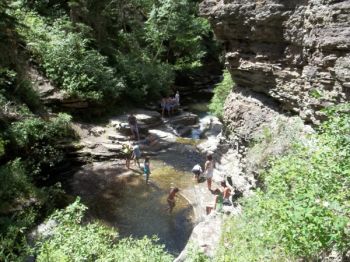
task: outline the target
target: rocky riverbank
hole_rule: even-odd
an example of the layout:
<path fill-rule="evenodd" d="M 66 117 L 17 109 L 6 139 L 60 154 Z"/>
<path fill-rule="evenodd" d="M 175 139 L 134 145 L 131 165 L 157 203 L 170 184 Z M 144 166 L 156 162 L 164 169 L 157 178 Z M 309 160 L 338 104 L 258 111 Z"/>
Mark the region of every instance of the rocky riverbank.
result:
<path fill-rule="evenodd" d="M 177 115 L 163 120 L 158 112 L 146 110 L 133 110 L 138 121 L 141 133 L 141 140 L 150 135 L 158 138 L 152 146 L 140 144 L 143 156 L 150 156 L 153 164 L 154 173 L 159 175 L 151 175 L 151 182 L 157 187 L 168 186 L 169 180 L 172 185 L 181 187 L 181 194 L 193 208 L 194 216 L 191 220 L 194 226 L 189 243 L 196 246 L 208 256 L 213 256 L 220 237 L 223 214 L 214 213 L 206 215 L 206 206 L 214 206 L 214 196 L 207 188 L 205 182 L 195 184 L 192 179 L 191 169 L 196 163 L 204 164 L 206 152 L 213 152 L 217 163 L 214 173 L 214 188 L 219 186 L 219 182 L 229 177 L 235 183 L 231 183 L 235 198 L 250 193 L 251 182 L 241 176 L 241 166 L 236 153 L 220 134 L 222 126 L 216 117 L 209 116 L 203 117 L 198 123 L 198 116 L 189 112 L 181 112 Z M 122 146 L 130 140 L 127 122 L 127 115 L 119 115 L 111 118 L 103 124 L 97 125 L 82 123 L 74 123 L 74 129 L 80 137 L 80 142 L 71 153 L 71 157 L 88 162 L 69 180 L 69 186 L 72 194 L 81 196 L 84 201 L 89 204 L 94 216 L 106 221 L 110 224 L 118 226 L 118 223 L 110 223 L 113 216 L 108 214 L 114 212 L 112 208 L 120 196 L 120 177 L 132 177 L 141 173 L 137 168 L 127 169 L 124 164 Z M 201 129 L 203 139 L 199 140 L 180 137 L 186 133 L 178 132 L 185 129 Z M 235 204 L 224 208 L 224 214 L 236 214 L 240 212 L 240 206 Z M 173 180 L 165 173 L 161 173 L 168 168 L 183 175 Z M 176 261 L 183 261 L 187 254 L 186 248 Z"/>

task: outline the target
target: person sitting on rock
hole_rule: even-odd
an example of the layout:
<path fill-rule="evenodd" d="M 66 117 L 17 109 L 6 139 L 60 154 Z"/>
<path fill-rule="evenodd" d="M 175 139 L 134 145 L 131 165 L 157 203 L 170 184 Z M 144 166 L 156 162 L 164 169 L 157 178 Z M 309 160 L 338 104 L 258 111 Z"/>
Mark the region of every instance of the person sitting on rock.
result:
<path fill-rule="evenodd" d="M 136 118 L 133 114 L 134 113 L 130 113 L 130 115 L 128 117 L 128 122 L 133 138 L 139 140 L 139 132 L 137 123 L 137 119 Z"/>
<path fill-rule="evenodd" d="M 170 106 L 170 110 L 172 115 L 176 114 L 175 113 L 175 109 L 177 108 L 177 103 L 176 98 L 170 98 L 170 102 L 169 100 Z"/>
<path fill-rule="evenodd" d="M 171 116 L 172 108 L 172 99 L 171 97 L 167 97 L 166 100 L 165 104 L 165 108 L 167 112 L 169 117 Z"/>
<path fill-rule="evenodd" d="M 225 181 L 222 181 L 221 183 L 222 189 L 220 190 L 222 194 L 223 198 L 223 205 L 232 205 L 232 204 L 229 198 L 230 198 L 231 192 L 231 190 L 227 185 Z"/>
<path fill-rule="evenodd" d="M 142 144 L 146 146 L 152 146 L 156 144 L 159 140 L 159 137 L 157 135 L 153 134 L 149 134 L 145 139 L 140 142 Z"/>

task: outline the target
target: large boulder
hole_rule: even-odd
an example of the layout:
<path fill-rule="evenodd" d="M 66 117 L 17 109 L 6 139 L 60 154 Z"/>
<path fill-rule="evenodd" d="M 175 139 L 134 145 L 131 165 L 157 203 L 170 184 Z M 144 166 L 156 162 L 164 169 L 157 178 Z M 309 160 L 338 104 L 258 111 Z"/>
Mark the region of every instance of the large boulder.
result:
<path fill-rule="evenodd" d="M 176 116 L 175 116 L 170 119 L 170 123 L 175 126 L 178 125 L 188 126 L 193 125 L 197 123 L 198 123 L 198 116 L 195 114 L 189 113 L 187 112 L 180 115 Z"/>
<path fill-rule="evenodd" d="M 152 128 L 156 127 L 162 124 L 161 116 L 159 112 L 154 111 L 144 110 L 136 110 L 132 112 L 135 116 L 137 120 L 139 129 L 139 132 L 144 134 L 148 133 L 148 130 Z M 115 118 L 111 119 L 109 125 L 116 128 L 116 130 L 122 134 L 129 135 L 131 134 L 131 132 L 127 121 L 128 115 L 122 115 L 124 116 L 119 116 Z"/>

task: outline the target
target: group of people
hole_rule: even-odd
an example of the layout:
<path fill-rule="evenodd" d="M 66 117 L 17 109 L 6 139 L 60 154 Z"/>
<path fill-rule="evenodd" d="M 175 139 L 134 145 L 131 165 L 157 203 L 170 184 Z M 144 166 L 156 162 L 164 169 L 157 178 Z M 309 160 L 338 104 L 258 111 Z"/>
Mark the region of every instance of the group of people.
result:
<path fill-rule="evenodd" d="M 204 171 L 198 163 L 192 169 L 192 173 L 194 174 L 194 178 L 199 184 L 201 177 L 205 177 L 207 182 L 207 186 L 211 193 L 215 194 L 215 203 L 213 207 L 205 207 L 208 215 L 213 209 L 218 211 L 222 210 L 223 205 L 231 205 L 229 198 L 231 194 L 231 189 L 227 185 L 225 181 L 221 181 L 221 187 L 214 190 L 212 188 L 212 180 L 214 167 L 213 158 L 212 154 L 208 154 L 204 166 Z M 134 159 L 134 165 L 141 168 L 140 161 L 141 155 L 141 151 L 139 146 L 136 142 L 132 147 L 130 143 L 123 144 L 123 150 L 125 157 L 126 162 L 125 163 L 126 167 L 130 170 L 130 161 Z M 168 195 L 167 200 L 168 206 L 167 210 L 171 213 L 175 206 L 175 198 L 179 192 L 179 188 L 173 187 Z M 149 180 L 151 172 L 150 157 L 146 156 L 142 168 L 146 183 L 149 184 Z"/>
<path fill-rule="evenodd" d="M 217 210 L 221 210 L 223 205 L 227 204 L 231 204 L 229 198 L 231 191 L 229 187 L 228 188 L 225 181 L 221 182 L 221 187 L 214 190 L 212 188 L 212 181 L 214 166 L 213 158 L 212 154 L 208 154 L 204 166 L 204 171 L 198 163 L 192 169 L 192 173 L 194 174 L 194 178 L 199 184 L 201 177 L 205 177 L 207 182 L 207 186 L 211 193 L 215 194 L 215 202 L 214 207 L 207 207 L 207 213 L 210 213 L 212 209 Z M 132 146 L 130 142 L 123 145 L 123 150 L 126 160 L 125 164 L 128 169 L 130 169 L 130 161 L 134 159 L 134 164 L 141 168 L 140 162 L 141 152 L 139 144 L 143 144 L 147 146 L 151 146 L 157 142 L 157 138 L 152 134 L 148 136 L 141 142 L 140 139 L 139 131 L 136 117 L 131 113 L 128 117 L 128 122 L 132 136 L 132 137 L 138 141 Z M 174 98 L 167 97 L 162 99 L 161 103 L 162 111 L 162 116 L 164 116 L 164 111 L 167 110 L 169 117 L 173 112 L 174 108 L 180 104 L 180 99 L 179 92 L 177 91 Z M 167 199 L 170 214 L 175 206 L 175 199 L 176 195 L 179 191 L 179 188 L 175 187 L 171 189 Z M 143 165 L 143 172 L 147 185 L 149 182 L 149 178 L 151 173 L 150 158 L 146 155 Z"/>
<path fill-rule="evenodd" d="M 175 109 L 180 106 L 180 96 L 179 91 L 177 91 L 174 97 L 164 97 L 162 98 L 160 103 L 162 112 L 162 117 L 164 117 L 165 111 L 166 111 L 169 117 L 175 113 Z"/>
<path fill-rule="evenodd" d="M 213 207 L 206 207 L 207 214 L 209 214 L 213 209 L 219 211 L 223 210 L 222 209 L 223 205 L 231 205 L 231 202 L 229 198 L 231 194 L 231 190 L 227 185 L 225 181 L 220 182 L 222 188 L 218 188 L 214 190 L 212 188 L 212 180 L 214 168 L 214 164 L 212 154 L 208 154 L 207 157 L 206 161 L 204 165 L 204 172 L 199 164 L 197 164 L 192 168 L 192 172 L 194 175 L 194 179 L 199 183 L 202 176 L 206 178 L 208 190 L 214 194 L 215 194 L 215 202 Z"/>
<path fill-rule="evenodd" d="M 130 142 L 123 145 L 123 151 L 125 159 L 125 165 L 129 170 L 130 168 L 130 162 L 133 158 L 135 166 L 137 165 L 141 169 L 140 160 L 142 154 L 140 149 L 139 144 L 135 143 L 132 147 L 130 143 Z M 146 155 L 143 165 L 143 172 L 147 185 L 149 182 L 149 177 L 151 173 L 150 162 L 150 158 Z"/>
<path fill-rule="evenodd" d="M 141 152 L 140 148 L 138 144 L 134 144 L 132 147 L 130 143 L 127 143 L 123 145 L 123 152 L 126 160 L 125 164 L 128 169 L 130 169 L 130 162 L 133 158 L 134 164 L 141 168 L 140 162 L 139 161 L 141 157 Z M 179 188 L 175 187 L 171 189 L 169 194 L 167 198 L 167 202 L 169 207 L 167 209 L 170 213 L 172 212 L 174 207 L 175 207 L 175 197 L 177 197 L 177 193 L 179 192 Z M 151 157 L 146 156 L 143 165 L 143 173 L 145 178 L 146 184 L 149 184 L 149 178 L 151 173 L 150 158 Z"/>
<path fill-rule="evenodd" d="M 177 91 L 174 97 L 163 97 L 160 104 L 161 106 L 162 116 L 163 118 L 166 110 L 168 115 L 169 116 L 174 115 L 175 111 L 176 108 L 180 106 L 180 96 L 179 91 Z M 128 123 L 133 139 L 140 140 L 139 130 L 137 120 L 133 113 L 130 113 L 128 117 Z"/>

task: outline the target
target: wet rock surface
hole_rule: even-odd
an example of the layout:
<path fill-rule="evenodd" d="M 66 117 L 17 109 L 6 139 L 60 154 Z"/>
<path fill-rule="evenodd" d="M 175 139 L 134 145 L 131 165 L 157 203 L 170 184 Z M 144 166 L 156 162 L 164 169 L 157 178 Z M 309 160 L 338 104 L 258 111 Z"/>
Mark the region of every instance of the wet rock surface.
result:
<path fill-rule="evenodd" d="M 184 143 L 178 140 L 179 136 L 173 123 L 173 119 L 191 119 L 190 123 L 197 123 L 198 119 L 197 115 L 186 113 L 163 121 L 158 112 L 134 110 L 139 123 L 148 126 L 146 134 L 140 136 L 142 142 L 146 135 L 158 138 L 152 145 L 140 144 L 142 157 L 151 156 L 152 168 L 156 173 L 165 168 L 169 167 L 181 173 L 181 178 L 167 178 L 160 176 L 151 177 L 152 188 L 163 188 L 165 182 L 181 186 L 181 195 L 187 200 L 194 212 L 194 216 L 191 220 L 195 227 L 190 237 L 190 243 L 197 245 L 207 256 L 212 256 L 220 238 L 221 230 L 220 225 L 225 214 L 236 214 L 240 212 L 240 207 L 235 204 L 224 208 L 223 213 L 218 213 L 214 211 L 208 216 L 206 212 L 206 207 L 214 207 L 215 195 L 208 190 L 205 180 L 200 183 L 195 183 L 192 179 L 191 168 L 198 163 L 203 166 L 205 161 L 205 153 L 214 152 L 217 163 L 214 173 L 213 188 L 219 188 L 219 183 L 227 178 L 229 173 L 234 182 L 231 186 L 233 195 L 236 191 L 245 192 L 252 186 L 240 176 L 240 167 L 237 163 L 237 155 L 231 152 L 227 153 L 228 145 L 222 146 L 223 139 L 218 135 L 221 127 L 220 123 L 215 117 L 204 117 L 197 127 L 209 135 L 200 143 Z M 113 117 L 103 125 L 95 125 L 80 123 L 75 123 L 74 128 L 81 138 L 78 153 L 78 157 L 83 157 L 92 163 L 84 166 L 80 171 L 76 172 L 69 185 L 71 191 L 75 195 L 80 195 L 85 203 L 90 203 L 93 217 L 100 213 L 99 219 L 104 219 L 111 226 L 118 225 L 114 220 L 117 213 L 112 208 L 120 196 L 118 192 L 127 188 L 125 182 L 122 190 L 118 188 L 120 177 L 131 177 L 122 181 L 130 181 L 143 173 L 131 163 L 131 169 L 127 169 L 123 160 L 122 145 L 131 139 L 126 132 L 121 132 L 119 127 L 127 122 L 127 115 Z M 141 184 L 132 182 L 130 188 L 142 189 L 142 193 L 147 189 Z M 177 260 L 181 261 L 186 258 L 186 247 Z M 166 196 L 165 191 L 162 196 Z M 159 205 L 164 205 L 165 201 Z"/>

